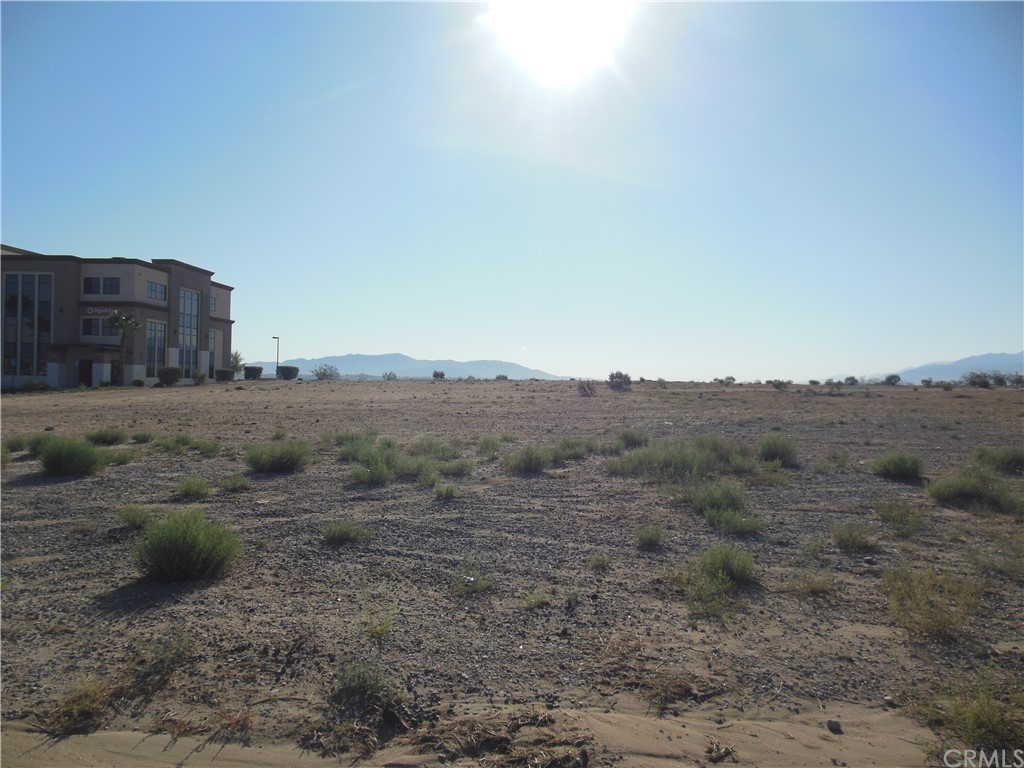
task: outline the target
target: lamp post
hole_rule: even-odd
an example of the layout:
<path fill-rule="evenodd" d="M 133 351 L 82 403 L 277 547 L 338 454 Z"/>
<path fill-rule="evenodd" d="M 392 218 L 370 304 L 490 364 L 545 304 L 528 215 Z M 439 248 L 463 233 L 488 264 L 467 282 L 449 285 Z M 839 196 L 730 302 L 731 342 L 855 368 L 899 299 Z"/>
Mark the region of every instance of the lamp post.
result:
<path fill-rule="evenodd" d="M 276 365 L 275 372 L 275 378 L 279 378 L 279 370 L 280 348 L 280 337 L 278 336 L 271 337 L 277 341 Z"/>

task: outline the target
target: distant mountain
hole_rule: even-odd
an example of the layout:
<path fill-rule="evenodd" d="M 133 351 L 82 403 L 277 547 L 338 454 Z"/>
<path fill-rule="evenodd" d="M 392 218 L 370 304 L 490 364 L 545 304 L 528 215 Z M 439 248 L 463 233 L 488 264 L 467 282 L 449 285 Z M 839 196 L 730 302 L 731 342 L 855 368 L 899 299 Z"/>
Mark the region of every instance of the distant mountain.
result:
<path fill-rule="evenodd" d="M 898 372 L 903 382 L 915 384 L 926 378 L 938 381 L 957 381 L 965 373 L 976 371 L 981 372 L 1024 373 L 1024 351 L 1017 353 L 992 353 L 970 357 L 951 362 L 939 363 L 932 363 Z"/>
<path fill-rule="evenodd" d="M 447 378 L 469 378 L 492 379 L 501 373 L 511 379 L 528 379 L 532 378 L 552 380 L 569 378 L 529 368 L 513 363 L 494 360 L 461 361 L 449 360 L 417 360 L 401 353 L 375 355 L 351 354 L 310 359 L 300 358 L 281 361 L 281 365 L 290 365 L 299 367 L 299 375 L 308 378 L 317 365 L 332 365 L 338 368 L 340 375 L 348 377 L 380 378 L 384 373 L 393 372 L 400 378 L 431 378 L 435 370 L 443 370 Z M 273 376 L 275 363 L 271 362 L 252 362 L 246 364 L 263 366 L 265 375 Z"/>

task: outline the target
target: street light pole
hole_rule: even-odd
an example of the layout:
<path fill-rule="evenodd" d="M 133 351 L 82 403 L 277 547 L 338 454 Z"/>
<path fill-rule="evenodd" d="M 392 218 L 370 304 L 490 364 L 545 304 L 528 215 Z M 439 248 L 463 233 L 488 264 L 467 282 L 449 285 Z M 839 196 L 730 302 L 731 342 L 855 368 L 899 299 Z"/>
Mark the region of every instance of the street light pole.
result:
<path fill-rule="evenodd" d="M 280 378 L 279 370 L 280 350 L 280 337 L 278 336 L 271 337 L 277 341 L 276 365 L 275 372 L 275 378 Z"/>

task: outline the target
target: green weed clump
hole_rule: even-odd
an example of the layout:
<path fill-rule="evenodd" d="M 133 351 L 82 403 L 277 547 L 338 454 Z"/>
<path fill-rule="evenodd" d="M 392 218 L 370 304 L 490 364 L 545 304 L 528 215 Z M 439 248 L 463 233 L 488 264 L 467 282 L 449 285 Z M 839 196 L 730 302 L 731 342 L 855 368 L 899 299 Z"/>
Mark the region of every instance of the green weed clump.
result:
<path fill-rule="evenodd" d="M 499 438 L 492 434 L 486 434 L 480 436 L 477 442 L 477 448 L 482 457 L 487 461 L 493 461 L 497 459 L 500 452 L 501 442 Z"/>
<path fill-rule="evenodd" d="M 53 476 L 71 476 L 90 475 L 100 471 L 107 462 L 107 456 L 104 451 L 86 442 L 60 437 L 53 437 L 46 440 L 41 448 L 40 457 L 44 473 Z"/>
<path fill-rule="evenodd" d="M 941 704 L 940 719 L 947 733 L 968 747 L 977 750 L 987 750 L 991 755 L 1012 754 L 1024 744 L 1024 689 L 1020 685 L 996 686 L 990 678 L 979 678 L 960 684 Z"/>
<path fill-rule="evenodd" d="M 902 451 L 894 451 L 880 457 L 871 464 L 871 472 L 883 478 L 904 482 L 920 482 L 923 469 L 923 459 L 915 454 Z"/>
<path fill-rule="evenodd" d="M 628 452 L 621 456 L 608 459 L 607 468 L 612 474 L 643 477 L 658 482 L 680 484 L 702 479 L 715 473 L 743 475 L 755 472 L 756 466 L 748 449 L 733 441 L 714 435 L 708 435 L 696 438 L 692 446 L 678 439 L 668 439 L 649 443 L 645 446 Z"/>
<path fill-rule="evenodd" d="M 650 524 L 638 528 L 636 533 L 638 545 L 640 549 L 650 551 L 660 549 L 664 544 L 667 538 L 667 533 L 661 525 L 657 524 Z"/>
<path fill-rule="evenodd" d="M 220 577 L 241 552 L 241 545 L 236 535 L 225 526 L 208 523 L 200 510 L 190 510 L 182 512 L 171 512 L 163 522 L 150 528 L 145 539 L 136 551 L 136 561 L 145 576 L 162 582 L 178 582 Z"/>
<path fill-rule="evenodd" d="M 184 453 L 185 449 L 192 445 L 193 439 L 187 433 L 177 433 L 176 435 L 168 437 L 160 437 L 153 440 L 153 445 L 172 454 L 179 455 Z"/>
<path fill-rule="evenodd" d="M 864 523 L 855 521 L 836 522 L 830 526 L 830 533 L 834 543 L 841 552 L 854 552 L 870 550 L 874 547 L 871 541 L 872 528 Z"/>
<path fill-rule="evenodd" d="M 587 567 L 596 572 L 602 572 L 607 570 L 611 564 L 611 558 L 606 554 L 602 552 L 595 552 L 588 556 L 586 561 Z"/>
<path fill-rule="evenodd" d="M 990 469 L 1005 474 L 1019 474 L 1024 472 L 1024 447 L 978 447 L 974 454 L 974 458 L 977 463 Z"/>
<path fill-rule="evenodd" d="M 108 427 L 90 432 L 85 435 L 85 440 L 93 445 L 104 446 L 108 446 L 120 444 L 126 442 L 128 438 L 126 430 L 116 427 Z"/>
<path fill-rule="evenodd" d="M 881 520 L 886 523 L 896 536 L 903 539 L 908 539 L 914 536 L 920 529 L 926 517 L 925 510 L 897 499 L 887 499 L 876 502 L 876 512 Z"/>
<path fill-rule="evenodd" d="M 91 733 L 99 728 L 103 723 L 114 691 L 111 686 L 101 683 L 92 683 L 78 687 L 53 710 L 47 716 L 41 728 L 53 738 L 65 738 L 71 735 Z"/>
<path fill-rule="evenodd" d="M 351 543 L 365 543 L 373 539 L 373 530 L 349 521 L 336 521 L 325 526 L 323 536 L 325 543 L 334 546 L 339 546 Z"/>
<path fill-rule="evenodd" d="M 911 637 L 952 637 L 968 626 L 980 599 L 984 586 L 983 580 L 964 578 L 952 572 L 938 573 L 929 569 L 914 570 L 905 566 L 884 571 L 882 587 L 889 603 L 890 610 L 897 622 L 905 628 Z"/>
<path fill-rule="evenodd" d="M 794 468 L 799 466 L 796 448 L 792 440 L 788 437 L 779 433 L 771 433 L 763 438 L 758 445 L 758 454 L 763 461 L 770 462 L 779 462 L 784 468 Z"/>
<path fill-rule="evenodd" d="M 959 472 L 938 478 L 928 486 L 928 494 L 941 503 L 979 512 L 994 512 L 1020 516 L 1024 515 L 1024 499 L 1014 489 L 1010 482 L 986 469 L 975 467 L 967 467 Z"/>
<path fill-rule="evenodd" d="M 631 450 L 642 447 L 648 444 L 649 440 L 648 436 L 640 430 L 636 428 L 624 428 L 617 433 L 617 442 L 626 450 Z"/>
<path fill-rule="evenodd" d="M 440 483 L 435 486 L 434 491 L 435 498 L 439 501 L 448 501 L 456 499 L 461 495 L 459 490 L 455 485 L 449 484 L 440 484 Z"/>
<path fill-rule="evenodd" d="M 25 435 L 13 435 L 0 441 L 5 448 L 11 452 L 16 453 L 28 450 L 30 446 L 29 437 Z"/>
<path fill-rule="evenodd" d="M 155 520 L 155 515 L 151 509 L 137 504 L 129 504 L 119 509 L 117 514 L 119 519 L 128 527 L 135 530 L 143 530 L 151 526 Z"/>
<path fill-rule="evenodd" d="M 174 498 L 183 501 L 199 501 L 204 500 L 210 496 L 212 489 L 209 482 L 201 478 L 187 477 L 180 480 L 176 486 L 173 493 Z"/>
<path fill-rule="evenodd" d="M 138 431 L 131 434 L 131 438 L 135 443 L 144 444 L 150 443 L 153 439 L 153 433 L 146 431 Z"/>
<path fill-rule="evenodd" d="M 477 561 L 470 560 L 463 563 L 453 578 L 452 584 L 453 592 L 459 596 L 466 596 L 478 594 L 485 592 L 492 588 L 495 580 L 493 576 L 484 575 Z"/>
<path fill-rule="evenodd" d="M 725 534 L 748 535 L 760 532 L 764 526 L 764 521 L 746 514 L 748 504 L 746 495 L 741 487 L 731 481 L 719 480 L 702 486 L 693 494 L 692 501 L 695 508 L 719 531 Z"/>
<path fill-rule="evenodd" d="M 225 479 L 221 486 L 224 491 L 231 493 L 241 492 L 249 489 L 251 485 L 250 481 L 244 475 L 236 474 Z"/>
<path fill-rule="evenodd" d="M 532 444 L 506 456 L 503 463 L 507 470 L 518 473 L 537 473 L 553 465 L 554 461 L 550 448 Z"/>
<path fill-rule="evenodd" d="M 731 609 L 733 595 L 738 587 L 755 582 L 755 565 L 753 557 L 749 552 L 729 544 L 718 544 L 690 559 L 685 577 L 685 589 L 688 607 L 695 615 L 721 618 Z"/>
<path fill-rule="evenodd" d="M 209 458 L 213 458 L 219 453 L 221 446 L 219 441 L 215 440 L 194 440 L 192 443 L 192 447 L 205 457 Z"/>
<path fill-rule="evenodd" d="M 1024 533 L 1020 533 L 1001 541 L 987 550 L 972 549 L 967 552 L 968 562 L 984 575 L 996 575 L 1003 576 L 1015 581 L 1024 581 Z"/>
<path fill-rule="evenodd" d="M 302 441 L 289 442 L 252 446 L 245 452 L 244 461 L 251 470 L 258 472 L 294 473 L 301 471 L 307 467 L 312 460 L 313 456 L 312 450 L 308 442 Z"/>

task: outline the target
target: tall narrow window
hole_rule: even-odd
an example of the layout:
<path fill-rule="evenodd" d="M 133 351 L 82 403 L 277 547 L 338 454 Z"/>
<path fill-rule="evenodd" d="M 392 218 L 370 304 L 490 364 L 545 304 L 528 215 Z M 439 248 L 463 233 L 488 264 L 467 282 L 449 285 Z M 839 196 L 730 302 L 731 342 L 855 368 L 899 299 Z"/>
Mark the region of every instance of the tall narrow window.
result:
<path fill-rule="evenodd" d="M 52 314 L 53 278 L 51 274 L 9 273 L 4 276 L 3 341 L 3 374 L 45 375 L 52 341 Z"/>
<path fill-rule="evenodd" d="M 159 368 L 164 366 L 166 354 L 166 323 L 150 320 L 146 320 L 146 377 L 157 377 Z"/>
<path fill-rule="evenodd" d="M 208 373 L 208 377 L 211 381 L 215 380 L 216 358 L 216 339 L 215 332 L 211 330 L 208 334 L 209 358 Z"/>
<path fill-rule="evenodd" d="M 194 378 L 198 370 L 199 334 L 199 319 L 200 293 L 182 287 L 179 292 L 179 364 L 183 378 Z"/>

